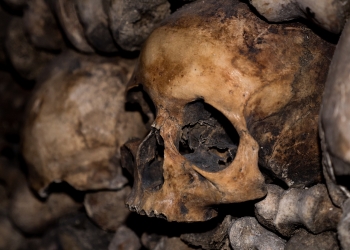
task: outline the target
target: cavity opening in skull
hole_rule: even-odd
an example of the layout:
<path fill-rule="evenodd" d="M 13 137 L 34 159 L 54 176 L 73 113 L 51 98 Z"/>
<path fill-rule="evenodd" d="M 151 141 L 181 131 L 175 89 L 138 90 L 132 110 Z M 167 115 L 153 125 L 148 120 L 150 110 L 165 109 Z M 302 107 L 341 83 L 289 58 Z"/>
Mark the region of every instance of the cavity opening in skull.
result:
<path fill-rule="evenodd" d="M 139 159 L 142 161 L 138 164 L 142 178 L 142 188 L 150 190 L 159 190 L 162 186 L 164 182 L 163 173 L 164 151 L 164 142 L 157 129 L 152 129 L 152 130 L 140 146 L 139 155 Z"/>
<path fill-rule="evenodd" d="M 189 161 L 205 171 L 212 172 L 218 172 L 228 167 L 235 157 L 239 143 L 239 135 L 228 119 L 220 112 L 202 100 L 198 100 L 185 106 L 182 132 L 179 147 L 179 152 Z"/>

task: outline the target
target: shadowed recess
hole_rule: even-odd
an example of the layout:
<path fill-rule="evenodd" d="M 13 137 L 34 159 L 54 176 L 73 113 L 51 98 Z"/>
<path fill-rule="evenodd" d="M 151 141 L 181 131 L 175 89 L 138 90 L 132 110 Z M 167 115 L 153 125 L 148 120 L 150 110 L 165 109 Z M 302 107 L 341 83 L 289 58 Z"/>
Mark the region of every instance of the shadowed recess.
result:
<path fill-rule="evenodd" d="M 228 119 L 220 112 L 211 106 L 200 100 L 187 104 L 184 111 L 184 123 L 179 148 L 180 153 L 199 168 L 209 172 L 217 172 L 224 169 L 234 160 L 239 143 L 239 135 Z"/>

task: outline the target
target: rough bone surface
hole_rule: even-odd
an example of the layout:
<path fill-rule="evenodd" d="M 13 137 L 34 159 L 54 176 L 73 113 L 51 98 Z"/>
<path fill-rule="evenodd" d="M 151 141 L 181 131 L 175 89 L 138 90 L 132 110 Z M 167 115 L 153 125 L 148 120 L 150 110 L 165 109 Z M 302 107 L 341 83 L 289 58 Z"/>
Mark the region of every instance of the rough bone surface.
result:
<path fill-rule="evenodd" d="M 125 200 L 130 191 L 130 187 L 124 187 L 123 189 L 119 190 L 104 191 L 89 193 L 85 195 L 84 205 L 87 213 L 90 218 L 98 225 L 104 230 L 115 231 L 124 223 L 126 219 L 130 212 L 125 206 Z"/>
<path fill-rule="evenodd" d="M 293 250 L 297 249 L 312 250 L 316 249 L 329 250 L 339 250 L 339 245 L 337 239 L 337 234 L 334 232 L 330 231 L 324 232 L 320 234 L 315 235 L 310 233 L 303 229 L 301 229 L 297 231 L 287 243 L 285 249 L 286 250 Z"/>
<path fill-rule="evenodd" d="M 255 204 L 256 215 L 260 223 L 274 231 L 276 231 L 285 236 L 291 236 L 296 229 L 303 226 L 313 233 L 317 234 L 324 231 L 336 229 L 341 214 L 341 210 L 333 205 L 328 195 L 326 187 L 321 184 L 317 185 L 307 189 L 295 189 L 293 188 L 285 191 L 277 185 L 268 185 L 268 194 L 265 199 Z"/>
<path fill-rule="evenodd" d="M 349 107 L 350 101 L 348 97 L 350 94 L 350 41 L 350 23 L 348 22 L 344 28 L 343 32 L 339 40 L 330 68 L 325 88 L 320 115 L 320 134 L 322 142 L 324 173 L 333 202 L 339 206 L 350 196 L 350 136 L 348 132 L 350 128 L 350 111 Z"/>
<path fill-rule="evenodd" d="M 131 51 L 138 50 L 154 28 L 158 26 L 161 21 L 170 14 L 170 5 L 168 1 L 164 0 L 133 1 L 111 0 L 110 5 L 108 9 L 109 13 L 109 23 L 114 38 L 118 45 L 125 50 Z"/>
<path fill-rule="evenodd" d="M 108 250 L 122 250 L 120 249 L 127 250 L 137 250 L 141 249 L 141 245 L 140 240 L 136 234 L 130 229 L 125 226 L 121 226 L 116 232 L 115 235 L 110 243 L 108 247 Z"/>
<path fill-rule="evenodd" d="M 237 1 L 217 1 L 207 0 L 189 4 L 173 14 L 154 31 L 145 43 L 139 59 L 139 63 L 129 84 L 128 90 L 142 89 L 150 98 L 156 108 L 156 118 L 148 135 L 139 145 L 136 153 L 130 162 L 134 162 L 134 185 L 127 202 L 131 210 L 151 216 L 158 216 L 173 221 L 201 221 L 211 219 L 217 213 L 212 207 L 218 204 L 239 202 L 261 198 L 266 194 L 264 180 L 257 163 L 290 186 L 308 186 L 321 181 L 317 127 L 319 106 L 329 62 L 333 52 L 333 47 L 314 34 L 311 30 L 299 24 L 270 25 L 252 13 L 246 5 Z"/>
<path fill-rule="evenodd" d="M 234 249 L 247 250 L 251 249 L 264 250 L 272 249 L 277 250 L 283 250 L 285 247 L 285 240 L 284 240 L 273 233 L 262 227 L 254 217 L 243 217 L 233 221 L 232 225 L 229 231 L 229 236 L 232 248 Z"/>
<path fill-rule="evenodd" d="M 250 3 L 256 8 L 258 12 L 271 22 L 281 22 L 296 19 L 301 17 L 309 19 L 325 29 L 334 33 L 340 33 L 350 13 L 350 0 L 319 0 L 315 1 L 311 0 L 250 0 Z"/>
<path fill-rule="evenodd" d="M 39 191 L 40 195 L 45 195 L 46 189 L 51 182 L 59 182 L 66 181 L 75 188 L 80 190 L 113 189 L 122 187 L 127 181 L 122 175 L 119 161 L 120 155 L 119 147 L 133 136 L 143 137 L 145 133 L 140 113 L 125 111 L 124 98 L 125 85 L 133 67 L 133 61 L 117 58 L 101 58 L 97 56 L 86 56 L 68 52 L 55 59 L 42 77 L 38 87 L 32 97 L 28 107 L 28 113 L 23 133 L 23 145 L 22 150 L 28 165 L 30 183 L 35 190 Z"/>

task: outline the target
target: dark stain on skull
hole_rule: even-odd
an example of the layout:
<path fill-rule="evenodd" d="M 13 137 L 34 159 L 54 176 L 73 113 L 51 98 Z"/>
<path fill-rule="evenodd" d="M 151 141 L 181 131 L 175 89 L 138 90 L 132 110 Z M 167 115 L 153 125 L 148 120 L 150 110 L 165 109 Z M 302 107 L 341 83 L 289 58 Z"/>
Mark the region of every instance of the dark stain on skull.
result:
<path fill-rule="evenodd" d="M 224 169 L 234 160 L 237 150 L 239 142 L 239 137 L 236 130 L 228 120 L 217 110 L 200 100 L 191 103 L 186 106 L 184 113 L 183 125 L 179 148 L 180 153 L 188 160 L 200 168 L 209 172 L 217 172 Z"/>

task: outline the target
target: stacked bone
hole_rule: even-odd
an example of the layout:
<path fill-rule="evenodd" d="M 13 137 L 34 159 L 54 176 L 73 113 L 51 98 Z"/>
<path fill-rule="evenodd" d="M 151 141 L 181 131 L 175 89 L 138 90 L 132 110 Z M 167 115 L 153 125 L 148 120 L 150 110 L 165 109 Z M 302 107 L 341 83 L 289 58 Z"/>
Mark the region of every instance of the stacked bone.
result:
<path fill-rule="evenodd" d="M 252 13 L 247 5 L 235 0 L 208 0 L 192 3 L 170 15 L 170 5 L 167 1 L 67 0 L 3 0 L 18 16 L 12 19 L 5 37 L 6 53 L 13 67 L 20 76 L 21 86 L 35 83 L 35 89 L 30 93 L 19 88 L 8 73 L 2 72 L 1 88 L 11 94 L 12 98 L 0 98 L 1 103 L 10 108 L 8 113 L 1 110 L 0 166 L 0 249 L 203 249 L 339 249 L 338 237 L 343 248 L 349 248 L 349 188 L 346 183 L 349 175 L 346 142 L 333 139 L 340 137 L 332 133 L 346 130 L 347 115 L 346 103 L 338 89 L 347 89 L 346 82 L 349 63 L 345 52 L 349 47 L 349 24 L 340 40 L 327 82 L 322 118 L 322 128 L 324 167 L 322 174 L 318 132 L 318 117 L 322 94 L 334 46 L 304 25 L 297 23 L 271 24 Z M 309 1 L 291 1 L 281 4 L 255 0 L 250 3 L 271 22 L 284 21 L 299 17 L 308 17 L 328 31 L 340 33 L 348 13 L 349 2 L 344 0 L 339 4 L 324 0 L 315 5 Z M 130 213 L 125 203 L 130 209 L 144 215 L 166 219 L 172 223 Z M 142 44 L 143 48 L 137 60 L 127 59 L 140 49 Z M 336 119 L 329 117 L 343 108 Z M 19 148 L 26 164 L 19 160 Z M 5 64 L 4 55 L 0 54 L 0 63 Z"/>

